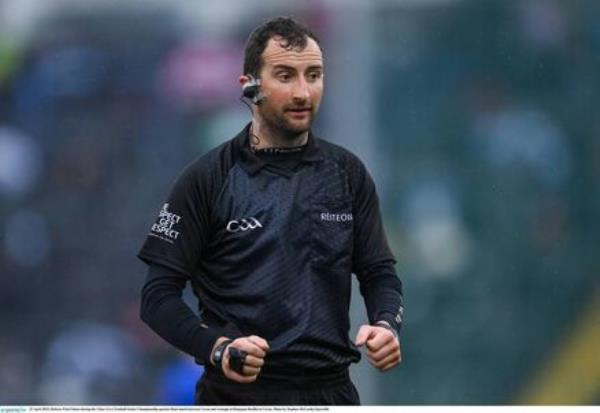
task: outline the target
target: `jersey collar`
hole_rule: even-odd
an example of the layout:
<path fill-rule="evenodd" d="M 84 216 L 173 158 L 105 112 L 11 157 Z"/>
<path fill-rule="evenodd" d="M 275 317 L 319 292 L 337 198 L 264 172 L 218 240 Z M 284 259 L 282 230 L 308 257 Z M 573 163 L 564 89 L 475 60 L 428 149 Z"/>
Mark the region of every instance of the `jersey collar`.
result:
<path fill-rule="evenodd" d="M 254 174 L 264 167 L 267 163 L 251 151 L 249 144 L 249 131 L 251 123 L 248 123 L 245 127 L 234 139 L 236 152 L 239 154 L 239 159 L 241 164 L 248 173 Z M 323 158 L 318 139 L 310 129 L 308 137 L 307 146 L 301 161 L 310 163 L 321 161 Z"/>

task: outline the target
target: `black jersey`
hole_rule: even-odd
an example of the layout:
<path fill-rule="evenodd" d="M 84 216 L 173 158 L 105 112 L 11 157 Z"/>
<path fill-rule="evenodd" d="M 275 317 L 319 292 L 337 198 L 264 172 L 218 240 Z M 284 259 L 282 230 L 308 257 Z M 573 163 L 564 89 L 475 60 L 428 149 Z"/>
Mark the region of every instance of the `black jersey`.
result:
<path fill-rule="evenodd" d="M 393 266 L 395 262 L 385 239 L 374 184 L 361 161 L 348 151 L 309 134 L 308 143 L 292 169 L 277 167 L 248 148 L 248 126 L 234 138 L 204 155 L 189 165 L 179 177 L 139 253 L 140 258 L 150 264 L 158 264 L 188 276 L 197 297 L 202 320 L 228 337 L 259 335 L 269 342 L 270 347 L 261 376 L 282 376 L 307 371 L 334 371 L 359 360 L 360 354 L 349 337 L 349 310 L 352 273 L 357 273 L 370 321 L 385 320 L 399 330 L 401 320 L 402 290 Z"/>

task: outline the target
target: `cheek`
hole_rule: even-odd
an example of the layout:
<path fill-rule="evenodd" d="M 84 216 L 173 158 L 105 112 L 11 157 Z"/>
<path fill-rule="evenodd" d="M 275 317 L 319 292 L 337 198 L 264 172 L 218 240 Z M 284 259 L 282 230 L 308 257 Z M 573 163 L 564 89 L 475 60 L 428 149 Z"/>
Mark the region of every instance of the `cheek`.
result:
<path fill-rule="evenodd" d="M 318 82 L 317 82 L 309 86 L 310 88 L 311 93 L 314 97 L 318 97 L 319 98 L 322 96 L 323 92 L 324 85 L 322 81 Z"/>
<path fill-rule="evenodd" d="M 311 93 L 312 99 L 315 104 L 318 104 L 321 100 L 323 93 L 323 86 L 321 85 L 317 85 L 312 88 Z"/>
<path fill-rule="evenodd" d="M 283 91 L 279 89 L 272 89 L 267 92 L 268 101 L 269 100 L 272 106 L 278 106 L 285 102 L 287 98 L 287 94 Z"/>

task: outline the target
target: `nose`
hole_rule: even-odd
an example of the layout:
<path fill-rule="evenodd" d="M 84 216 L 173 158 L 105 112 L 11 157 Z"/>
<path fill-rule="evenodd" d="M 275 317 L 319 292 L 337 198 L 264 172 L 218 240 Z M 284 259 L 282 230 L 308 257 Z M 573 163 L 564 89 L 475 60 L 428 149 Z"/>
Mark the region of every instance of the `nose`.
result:
<path fill-rule="evenodd" d="M 299 76 L 294 84 L 292 92 L 292 96 L 295 101 L 301 101 L 303 102 L 309 99 L 310 95 L 308 85 L 305 79 L 301 76 Z"/>

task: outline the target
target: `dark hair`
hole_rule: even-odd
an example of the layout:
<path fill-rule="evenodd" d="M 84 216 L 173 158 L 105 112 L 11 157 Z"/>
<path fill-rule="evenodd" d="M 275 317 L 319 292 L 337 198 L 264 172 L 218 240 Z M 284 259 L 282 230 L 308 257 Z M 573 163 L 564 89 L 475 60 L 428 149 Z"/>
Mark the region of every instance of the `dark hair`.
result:
<path fill-rule="evenodd" d="M 274 37 L 281 37 L 282 41 L 282 47 L 288 50 L 296 49 L 301 51 L 306 47 L 308 38 L 312 38 L 317 44 L 321 48 L 320 42 L 316 35 L 309 29 L 305 26 L 299 23 L 290 17 L 276 17 L 265 22 L 256 28 L 250 35 L 247 41 L 244 52 L 244 74 L 250 74 L 257 77 L 263 63 L 262 56 L 269 40 Z"/>

